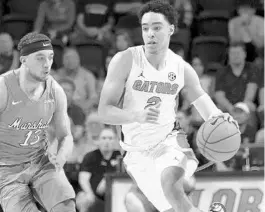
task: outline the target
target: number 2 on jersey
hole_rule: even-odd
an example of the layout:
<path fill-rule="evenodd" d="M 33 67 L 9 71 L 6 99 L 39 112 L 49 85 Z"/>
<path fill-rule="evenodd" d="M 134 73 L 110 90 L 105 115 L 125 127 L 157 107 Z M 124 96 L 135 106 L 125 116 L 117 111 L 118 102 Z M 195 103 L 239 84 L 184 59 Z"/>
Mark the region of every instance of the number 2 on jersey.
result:
<path fill-rule="evenodd" d="M 154 96 L 152 97 L 150 97 L 147 101 L 147 105 L 143 108 L 146 109 L 150 107 L 154 106 L 158 104 L 162 101 L 160 97 Z"/>
<path fill-rule="evenodd" d="M 39 142 L 40 138 L 40 134 L 42 130 L 36 130 L 38 131 L 33 132 L 35 131 L 30 131 L 26 134 L 26 138 L 24 142 L 25 143 L 20 143 L 20 146 L 26 146 L 33 145 Z M 34 136 L 33 139 L 34 137 L 34 141 L 29 143 L 29 139 L 33 136 Z"/>

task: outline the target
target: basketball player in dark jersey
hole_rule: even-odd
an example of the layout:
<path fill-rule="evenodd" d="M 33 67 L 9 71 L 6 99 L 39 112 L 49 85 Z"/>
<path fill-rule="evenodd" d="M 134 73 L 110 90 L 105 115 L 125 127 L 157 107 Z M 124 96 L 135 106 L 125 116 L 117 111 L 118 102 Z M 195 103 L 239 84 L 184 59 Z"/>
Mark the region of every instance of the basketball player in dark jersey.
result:
<path fill-rule="evenodd" d="M 29 33 L 22 38 L 18 45 L 21 65 L 18 69 L 10 71 L 0 76 L 0 186 L 0 204 L 5 212 L 35 212 L 39 211 L 36 205 L 37 201 L 47 212 L 75 212 L 74 196 L 75 197 L 74 191 L 67 179 L 62 168 L 73 146 L 73 140 L 70 129 L 70 124 L 67 112 L 67 107 L 66 96 L 62 89 L 49 74 L 53 60 L 54 53 L 50 39 L 46 35 L 35 33 Z M 55 129 L 57 138 L 59 143 L 57 154 L 53 155 L 47 153 L 48 143 L 48 129 L 52 124 Z"/>

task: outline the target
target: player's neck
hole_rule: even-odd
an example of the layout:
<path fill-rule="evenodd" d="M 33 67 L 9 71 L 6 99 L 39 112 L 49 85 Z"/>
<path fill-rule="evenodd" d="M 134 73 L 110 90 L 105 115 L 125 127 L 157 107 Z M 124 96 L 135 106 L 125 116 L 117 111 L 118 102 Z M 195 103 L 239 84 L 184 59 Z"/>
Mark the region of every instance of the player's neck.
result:
<path fill-rule="evenodd" d="M 166 57 L 168 50 L 168 48 L 166 48 L 162 50 L 156 51 L 158 52 L 153 53 L 146 51 L 145 52 L 145 47 L 144 50 L 146 58 L 148 61 L 155 69 L 160 70 L 164 68 L 166 64 Z"/>

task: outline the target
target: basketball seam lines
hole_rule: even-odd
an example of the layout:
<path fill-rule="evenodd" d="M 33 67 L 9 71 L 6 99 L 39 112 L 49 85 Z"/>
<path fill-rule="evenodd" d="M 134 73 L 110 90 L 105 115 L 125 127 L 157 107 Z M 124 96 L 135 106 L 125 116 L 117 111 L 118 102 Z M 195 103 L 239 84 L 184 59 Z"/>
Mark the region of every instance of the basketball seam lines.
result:
<path fill-rule="evenodd" d="M 206 146 L 205 145 L 207 144 L 203 145 L 199 139 L 198 138 L 198 142 L 202 145 L 204 146 L 204 148 L 202 149 L 204 154 L 206 154 L 211 157 L 215 162 L 216 160 L 210 153 L 206 152 L 205 153 L 205 148 Z M 204 156 L 206 159 L 208 158 Z M 207 149 L 208 149 L 208 148 L 207 147 Z"/>
<path fill-rule="evenodd" d="M 225 139 L 230 138 L 237 134 L 239 134 L 239 132 L 237 132 L 227 137 L 221 139 L 214 142 L 209 143 L 211 144 L 214 144 L 219 142 Z"/>
<path fill-rule="evenodd" d="M 230 151 L 223 152 L 221 151 L 211 149 L 206 146 L 203 147 L 214 152 L 219 153 L 229 153 L 239 150 L 237 149 Z M 197 141 L 202 145 L 203 145 L 203 142 L 202 144 L 200 140 Z M 208 152 L 207 153 L 208 155 Z"/>
<path fill-rule="evenodd" d="M 215 127 L 214 129 L 213 127 L 213 129 L 209 135 L 206 141 L 205 142 L 208 143 L 207 141 L 210 137 L 213 132 L 214 132 L 217 127 L 221 125 L 221 124 L 225 122 L 225 120 L 224 120 L 221 122 L 216 126 Z"/>

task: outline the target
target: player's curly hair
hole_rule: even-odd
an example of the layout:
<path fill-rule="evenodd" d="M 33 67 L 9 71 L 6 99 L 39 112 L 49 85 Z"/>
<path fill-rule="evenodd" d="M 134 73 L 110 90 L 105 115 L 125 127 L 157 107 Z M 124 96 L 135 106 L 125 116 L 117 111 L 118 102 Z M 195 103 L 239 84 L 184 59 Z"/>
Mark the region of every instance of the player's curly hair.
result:
<path fill-rule="evenodd" d="M 177 13 L 171 5 L 164 0 L 152 0 L 143 5 L 140 11 L 139 12 L 138 16 L 140 23 L 144 14 L 150 12 L 158 13 L 163 14 L 169 23 L 174 25 L 175 27 L 177 23 Z"/>
<path fill-rule="evenodd" d="M 17 48 L 19 52 L 25 45 L 26 45 L 37 42 L 42 41 L 51 42 L 50 38 L 47 36 L 43 34 L 35 32 L 30 32 L 32 33 L 29 33 L 22 37 L 19 43 Z"/>

